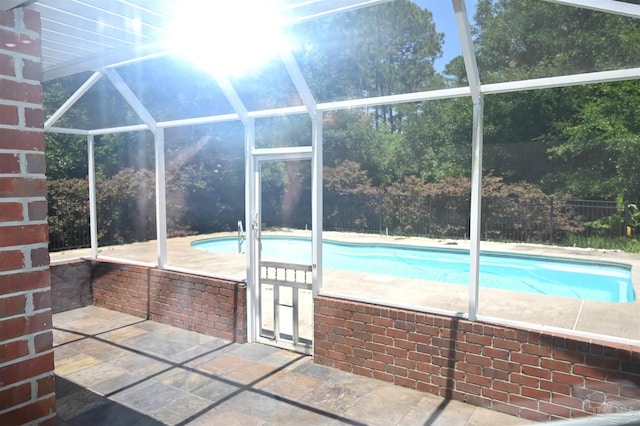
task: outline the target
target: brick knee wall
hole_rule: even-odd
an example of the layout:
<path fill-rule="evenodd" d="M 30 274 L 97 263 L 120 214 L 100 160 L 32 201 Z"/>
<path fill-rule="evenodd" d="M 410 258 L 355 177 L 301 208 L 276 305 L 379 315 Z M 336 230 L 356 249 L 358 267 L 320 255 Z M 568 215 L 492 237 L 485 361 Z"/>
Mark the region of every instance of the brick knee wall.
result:
<path fill-rule="evenodd" d="M 93 304 L 93 299 L 91 283 L 91 266 L 89 262 L 80 259 L 76 260 L 62 262 L 50 265 L 51 279 L 51 288 L 52 308 L 53 314 L 57 313 L 88 306 Z"/>
<path fill-rule="evenodd" d="M 532 420 L 542 421 L 640 409 L 640 346 L 632 346 L 513 327 L 501 326 L 449 317 L 319 296 L 314 299 L 314 361 L 318 363 L 361 375 L 428 392 Z"/>
<path fill-rule="evenodd" d="M 123 263 L 96 261 L 91 261 L 91 279 L 93 294 L 93 303 L 98 306 L 146 319 L 149 318 L 148 306 L 149 302 L 148 292 L 150 268 Z"/>
<path fill-rule="evenodd" d="M 238 282 L 121 263 L 97 261 L 93 261 L 91 267 L 93 294 L 95 305 L 210 335 L 242 343 L 246 341 L 246 283 Z"/>
<path fill-rule="evenodd" d="M 49 259 L 47 247 L 48 229 L 46 220 L 47 210 L 41 78 L 40 15 L 28 9 L 17 8 L 10 11 L 0 11 L 0 425 L 55 424 L 55 393 L 53 363 Z"/>
<path fill-rule="evenodd" d="M 157 321 L 242 343 L 246 342 L 246 284 L 238 282 L 155 269 L 151 271 L 150 292 L 150 309 L 151 319 Z"/>

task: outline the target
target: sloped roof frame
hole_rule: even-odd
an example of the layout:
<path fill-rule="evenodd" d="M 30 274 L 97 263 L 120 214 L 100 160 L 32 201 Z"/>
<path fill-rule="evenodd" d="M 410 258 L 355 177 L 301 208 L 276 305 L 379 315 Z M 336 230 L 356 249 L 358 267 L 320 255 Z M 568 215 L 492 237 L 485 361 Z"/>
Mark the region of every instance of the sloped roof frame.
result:
<path fill-rule="evenodd" d="M 481 85 L 471 39 L 465 26 L 466 17 L 456 12 L 456 17 L 468 78 L 474 83 L 467 87 L 437 90 L 323 103 L 308 102 L 313 98 L 301 74 L 295 72 L 295 60 L 286 59 L 287 54 L 280 55 L 304 101 L 304 106 L 257 111 L 248 111 L 240 106 L 239 100 L 230 85 L 222 81 L 222 86 L 228 88 L 225 92 L 236 113 L 217 116 L 195 117 L 183 120 L 175 120 L 156 123 L 160 127 L 173 127 L 190 124 L 236 120 L 244 121 L 244 117 L 258 118 L 278 115 L 301 114 L 307 113 L 315 107 L 319 111 L 345 109 L 470 96 L 475 99 L 480 93 L 489 94 L 511 92 L 640 78 L 640 68 L 604 71 Z M 47 57 L 47 27 L 61 24 L 49 16 L 53 12 L 58 17 L 61 11 L 48 4 L 67 5 L 66 14 L 73 15 L 73 4 L 102 4 L 107 0 L 66 0 L 62 3 L 51 0 L 31 0 L 28 7 L 39 11 L 43 18 L 43 64 L 53 63 L 43 70 L 43 81 L 81 72 L 115 68 L 130 63 L 167 55 L 166 44 L 160 40 L 150 40 L 146 42 L 131 42 L 126 46 L 126 36 L 119 40 L 121 46 L 116 49 L 104 49 L 100 53 L 85 56 L 78 60 L 60 61 Z M 391 0 L 279 0 L 282 10 L 288 13 L 287 23 L 291 24 L 386 2 Z M 615 0 L 539 0 L 562 5 L 584 8 L 640 19 L 640 6 Z M 46 130 L 54 132 L 80 134 L 100 134 L 138 130 L 141 125 L 104 129 L 79 130 L 54 127 L 55 121 L 50 119 L 46 124 Z M 109 0 L 109 4 L 120 3 L 127 5 L 151 3 L 162 6 L 153 12 L 158 16 L 175 0 Z M 99 20 L 101 8 L 97 7 L 92 22 L 96 25 Z M 452 0 L 454 10 L 464 4 L 464 0 Z M 72 35 L 67 42 L 72 45 L 75 39 Z M 56 113 L 51 118 L 59 118 L 60 114 Z M 150 9 L 140 6 L 144 11 Z M 14 0 L 13 5 L 21 2 Z"/>

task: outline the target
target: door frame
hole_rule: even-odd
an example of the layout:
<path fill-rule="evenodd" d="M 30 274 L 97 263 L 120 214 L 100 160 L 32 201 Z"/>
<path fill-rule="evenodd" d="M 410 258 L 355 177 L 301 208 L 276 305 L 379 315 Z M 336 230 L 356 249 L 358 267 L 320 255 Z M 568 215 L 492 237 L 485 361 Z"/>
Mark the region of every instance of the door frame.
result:
<path fill-rule="evenodd" d="M 299 265 L 283 263 L 266 262 L 262 261 L 261 247 L 262 219 L 262 182 L 263 166 L 268 163 L 299 161 L 308 162 L 311 166 L 312 152 L 308 147 L 285 150 L 280 149 L 276 152 L 261 150 L 254 154 L 256 171 L 256 184 L 254 188 L 254 221 L 251 225 L 252 235 L 256 240 L 256 248 L 250 261 L 252 269 L 258 271 L 255 283 L 256 290 L 258 294 L 258 308 L 255 313 L 256 317 L 256 341 L 262 343 L 311 355 L 313 337 L 309 340 L 299 338 L 299 303 L 298 295 L 300 290 L 311 290 L 313 286 L 313 275 L 302 271 L 312 272 L 312 265 Z M 292 310 L 291 318 L 292 328 L 290 338 L 283 337 L 281 325 L 284 319 L 279 313 L 282 307 L 279 293 L 287 287 L 292 294 L 291 306 Z M 271 302 L 273 311 L 269 320 L 273 321 L 273 328 L 271 337 L 263 333 L 263 316 L 267 315 L 263 308 Z M 311 275 L 311 281 L 293 282 L 287 280 L 288 271 L 296 274 L 296 270 L 304 276 Z M 264 285 L 273 286 L 273 300 L 264 301 Z M 268 270 L 277 272 L 268 277 Z M 284 279 L 277 279 L 276 275 L 284 275 Z M 313 302 L 308 306 L 313 310 Z"/>
<path fill-rule="evenodd" d="M 312 146 L 273 148 L 255 148 L 255 118 L 250 117 L 245 124 L 245 208 L 247 271 L 247 342 L 258 342 L 260 334 L 260 250 L 259 241 L 262 223 L 261 211 L 261 163 L 268 161 L 311 160 L 311 225 L 312 263 L 311 267 L 312 279 L 312 297 L 318 296 L 322 287 L 322 129 L 322 112 L 317 112 L 312 115 Z"/>

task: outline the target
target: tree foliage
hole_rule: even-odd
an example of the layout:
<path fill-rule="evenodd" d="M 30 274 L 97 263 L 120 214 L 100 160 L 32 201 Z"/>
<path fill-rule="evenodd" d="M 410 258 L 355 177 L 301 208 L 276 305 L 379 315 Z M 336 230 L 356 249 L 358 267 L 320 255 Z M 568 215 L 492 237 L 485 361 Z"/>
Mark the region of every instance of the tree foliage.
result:
<path fill-rule="evenodd" d="M 631 67 L 638 65 L 637 47 L 640 43 L 640 32 L 635 19 L 576 7 L 559 5 L 533 0 L 479 0 L 476 9 L 474 34 L 478 63 L 484 83 L 571 74 Z"/>
<path fill-rule="evenodd" d="M 637 119 L 640 115 L 640 84 L 637 80 L 589 86 L 581 89 L 577 95 L 581 103 L 576 103 L 575 113 L 565 121 L 556 123 L 556 129 L 562 142 L 549 149 L 550 157 L 559 164 L 555 177 L 567 190 L 581 197 L 599 198 L 605 193 L 612 199 L 619 198 L 635 201 L 640 198 L 640 161 L 640 124 Z"/>
<path fill-rule="evenodd" d="M 343 99 L 380 96 L 417 91 L 444 86 L 444 79 L 434 71 L 433 61 L 442 55 L 443 34 L 437 31 L 430 11 L 420 8 L 408 0 L 399 0 L 379 5 L 304 23 L 291 30 L 298 41 L 296 56 L 312 90 L 320 101 L 331 101 Z M 395 130 L 402 124 L 397 108 L 389 106 L 373 107 L 375 123 L 383 123 Z"/>
<path fill-rule="evenodd" d="M 485 168 L 513 182 L 522 180 L 537 184 L 549 192 L 570 192 L 577 196 L 613 200 L 620 194 L 635 200 L 639 197 L 636 167 L 632 159 L 637 153 L 639 132 L 628 117 L 639 109 L 638 81 L 541 90 L 487 97 L 485 116 L 485 141 L 486 145 Z M 634 67 L 640 65 L 636 49 L 640 44 L 640 26 L 635 19 L 607 13 L 531 0 L 480 0 L 477 5 L 474 30 L 474 41 L 482 82 L 487 83 Z M 451 63 L 450 73 L 460 69 Z"/>

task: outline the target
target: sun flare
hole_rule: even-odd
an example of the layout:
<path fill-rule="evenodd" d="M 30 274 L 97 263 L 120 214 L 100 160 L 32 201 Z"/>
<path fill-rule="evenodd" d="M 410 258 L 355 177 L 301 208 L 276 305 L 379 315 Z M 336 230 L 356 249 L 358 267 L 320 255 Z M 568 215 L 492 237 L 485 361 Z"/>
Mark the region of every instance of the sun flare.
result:
<path fill-rule="evenodd" d="M 206 71 L 216 75 L 241 75 L 269 61 L 286 45 L 286 40 L 281 31 L 281 20 L 271 2 L 260 0 L 211 1 L 207 0 L 181 0 L 178 7 L 174 12 L 174 18 L 169 28 L 170 33 L 169 46 L 172 53 L 190 61 Z"/>

